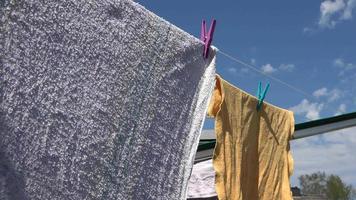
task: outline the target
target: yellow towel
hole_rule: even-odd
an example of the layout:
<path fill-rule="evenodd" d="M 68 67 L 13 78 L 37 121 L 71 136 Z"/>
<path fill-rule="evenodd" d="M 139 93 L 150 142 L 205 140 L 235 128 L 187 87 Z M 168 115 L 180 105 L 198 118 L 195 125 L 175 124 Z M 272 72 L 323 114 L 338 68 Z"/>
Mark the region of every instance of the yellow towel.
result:
<path fill-rule="evenodd" d="M 215 117 L 215 131 L 217 139 L 213 159 L 213 163 L 216 174 L 215 180 L 217 193 L 220 200 L 287 200 L 292 199 L 290 187 L 290 179 L 293 169 L 293 161 L 290 151 L 289 141 L 294 131 L 294 117 L 292 112 L 269 104 L 264 103 L 259 112 L 256 110 L 257 100 L 256 98 L 233 86 L 226 81 L 217 76 L 215 89 L 208 110 L 208 115 Z"/>

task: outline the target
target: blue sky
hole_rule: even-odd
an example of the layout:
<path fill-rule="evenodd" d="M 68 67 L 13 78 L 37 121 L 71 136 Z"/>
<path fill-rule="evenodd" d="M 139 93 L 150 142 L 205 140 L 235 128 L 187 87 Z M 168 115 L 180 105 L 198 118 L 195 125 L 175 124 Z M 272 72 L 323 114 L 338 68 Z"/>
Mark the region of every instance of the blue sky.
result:
<path fill-rule="evenodd" d="M 217 55 L 217 72 L 225 79 L 242 89 L 252 94 L 256 93 L 259 80 L 265 83 L 270 82 L 271 86 L 266 98 L 269 103 L 294 111 L 297 123 L 336 115 L 349 112 L 356 112 L 356 22 L 355 18 L 356 0 L 308 1 L 284 1 L 280 0 L 272 1 L 200 1 L 181 1 L 136 1 L 151 11 L 196 37 L 200 37 L 200 25 L 202 19 L 207 19 L 209 25 L 212 18 L 217 19 L 217 24 L 213 44 L 221 50 L 255 66 L 266 73 L 282 80 L 306 92 L 309 96 L 303 95 L 287 87 L 258 74 L 232 61 L 220 54 Z M 341 175 L 348 182 L 356 186 L 356 157 L 351 153 L 356 151 L 356 129 L 348 129 L 337 132 L 291 142 L 296 164 L 295 175 L 292 179 L 292 184 L 297 184 L 296 175 L 321 170 Z M 213 128 L 212 120 L 207 120 L 203 128 Z M 338 165 L 343 162 L 343 166 Z"/>

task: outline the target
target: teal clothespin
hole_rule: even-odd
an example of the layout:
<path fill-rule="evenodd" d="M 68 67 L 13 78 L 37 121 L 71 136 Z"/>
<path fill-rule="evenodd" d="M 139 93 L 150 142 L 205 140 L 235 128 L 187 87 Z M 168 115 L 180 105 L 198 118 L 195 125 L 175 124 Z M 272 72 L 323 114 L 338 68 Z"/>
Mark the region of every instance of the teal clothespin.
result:
<path fill-rule="evenodd" d="M 259 111 L 262 105 L 267 92 L 270 86 L 270 85 L 271 84 L 267 83 L 266 87 L 262 93 L 262 84 L 263 83 L 259 82 L 257 95 L 258 101 L 257 107 L 257 111 Z"/>

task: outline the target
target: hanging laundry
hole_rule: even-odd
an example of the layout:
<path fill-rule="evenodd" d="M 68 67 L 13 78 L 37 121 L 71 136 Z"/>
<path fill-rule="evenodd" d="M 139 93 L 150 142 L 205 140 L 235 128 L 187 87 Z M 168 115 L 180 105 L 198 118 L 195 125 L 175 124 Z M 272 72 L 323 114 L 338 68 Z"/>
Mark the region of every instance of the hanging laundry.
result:
<path fill-rule="evenodd" d="M 209 107 L 208 114 L 215 117 L 215 124 L 216 144 L 213 159 L 213 165 L 216 172 L 216 190 L 219 200 L 285 200 L 292 199 L 290 187 L 290 179 L 293 169 L 293 160 L 291 156 L 289 142 L 292 136 L 294 129 L 294 117 L 291 111 L 285 110 L 266 103 L 264 103 L 258 112 L 256 108 L 258 100 L 254 97 L 239 89 L 217 76 L 215 90 Z"/>
<path fill-rule="evenodd" d="M 99 1 L 14 1 L 6 0 L 0 5 L 1 33 L 0 116 L 0 199 L 118 199 L 122 200 L 161 199 L 186 199 L 186 189 L 198 143 L 199 136 L 215 80 L 215 49 L 210 49 L 208 59 L 203 58 L 203 43 L 197 39 L 155 15 L 131 0 Z"/>
<path fill-rule="evenodd" d="M 198 198 L 203 199 L 215 198 L 217 195 L 215 189 L 215 171 L 213 168 L 212 160 L 210 159 L 211 160 L 204 161 L 194 164 L 191 176 L 190 177 L 188 185 L 188 196 L 187 194 L 188 199 L 192 199 L 193 200 Z"/>

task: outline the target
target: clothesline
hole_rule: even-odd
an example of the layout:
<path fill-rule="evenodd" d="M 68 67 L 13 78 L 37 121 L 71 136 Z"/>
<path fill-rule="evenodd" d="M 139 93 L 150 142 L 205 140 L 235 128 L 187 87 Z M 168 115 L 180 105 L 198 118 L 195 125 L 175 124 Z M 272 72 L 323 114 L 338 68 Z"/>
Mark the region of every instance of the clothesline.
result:
<path fill-rule="evenodd" d="M 108 199 L 170 199 L 185 200 L 188 192 L 187 185 L 191 175 L 195 153 L 208 105 L 212 99 L 215 105 L 224 103 L 235 114 L 231 119 L 226 109 L 218 109 L 224 111 L 219 133 L 234 133 L 241 128 L 240 121 L 247 123 L 251 116 L 265 119 L 250 123 L 240 140 L 236 134 L 222 146 L 228 153 L 236 150 L 229 144 L 244 141 L 238 156 L 225 154 L 224 158 L 230 156 L 232 161 L 240 159 L 236 164 L 221 158 L 219 166 L 237 166 L 232 170 L 219 173 L 224 181 L 233 177 L 227 198 L 243 193 L 245 199 L 255 199 L 258 195 L 266 199 L 292 199 L 288 179 L 289 162 L 286 150 L 278 147 L 287 143 L 293 128 L 294 118 L 290 111 L 267 105 L 269 112 L 262 116 L 255 112 L 246 112 L 244 101 L 239 101 L 239 97 L 246 95 L 251 102 L 256 100 L 239 89 L 232 87 L 228 89 L 229 83 L 221 79 L 223 91 L 219 94 L 237 94 L 224 96 L 224 102 L 219 102 L 223 98 L 213 98 L 211 93 L 215 84 L 215 62 L 202 59 L 191 60 L 201 55 L 199 42 L 180 29 L 130 0 L 120 0 L 113 2 L 104 0 L 99 3 L 78 2 L 70 5 L 66 2 L 17 4 L 5 3 L 0 9 L 6 19 L 0 26 L 2 43 L 7 45 L 1 52 L 0 62 L 4 64 L 5 70 L 0 76 L 0 89 L 2 96 L 0 107 L 1 128 L 0 135 L 0 161 L 5 179 L 0 179 L 0 185 L 12 185 L 1 189 L 0 199 L 24 199 L 28 197 L 35 199 L 82 199 L 86 197 Z M 303 91 L 272 76 L 268 77 L 295 90 Z M 263 173 L 273 175 L 273 179 L 261 175 L 259 180 L 249 177 Z M 259 136 L 269 145 L 258 145 Z M 228 191 L 223 185 L 218 191 Z M 253 65 L 254 71 L 261 71 Z M 241 173 L 243 178 L 235 179 Z M 224 129 L 229 126 L 233 131 Z M 234 120 L 241 114 L 240 120 Z M 58 12 L 47 12 L 52 9 Z M 18 16 L 26 16 L 18 20 Z M 29 28 L 33 34 L 28 34 Z M 263 183 L 260 188 L 259 181 Z M 238 165 L 242 168 L 239 172 Z"/>
<path fill-rule="evenodd" d="M 230 55 L 220 50 L 217 52 L 219 53 L 230 59 L 251 69 L 261 74 L 262 75 L 267 77 L 277 82 L 282 84 L 291 89 L 297 92 L 310 99 L 310 98 L 313 99 L 314 97 L 308 93 L 300 89 L 273 76 L 269 75 L 262 71 L 257 68 L 257 67 L 242 61 L 237 58 Z"/>
<path fill-rule="evenodd" d="M 251 64 L 249 64 L 233 56 L 232 56 L 225 52 L 220 50 L 217 52 L 229 59 L 237 63 L 245 66 L 260 74 L 273 80 L 293 90 L 297 92 L 305 97 L 310 100 L 313 99 L 315 100 L 315 97 L 307 92 L 292 85 L 286 82 L 271 75 L 267 74 L 259 69 L 255 66 Z M 327 110 L 331 112 L 335 112 L 335 110 L 329 107 L 326 107 L 325 105 L 324 110 Z"/>

